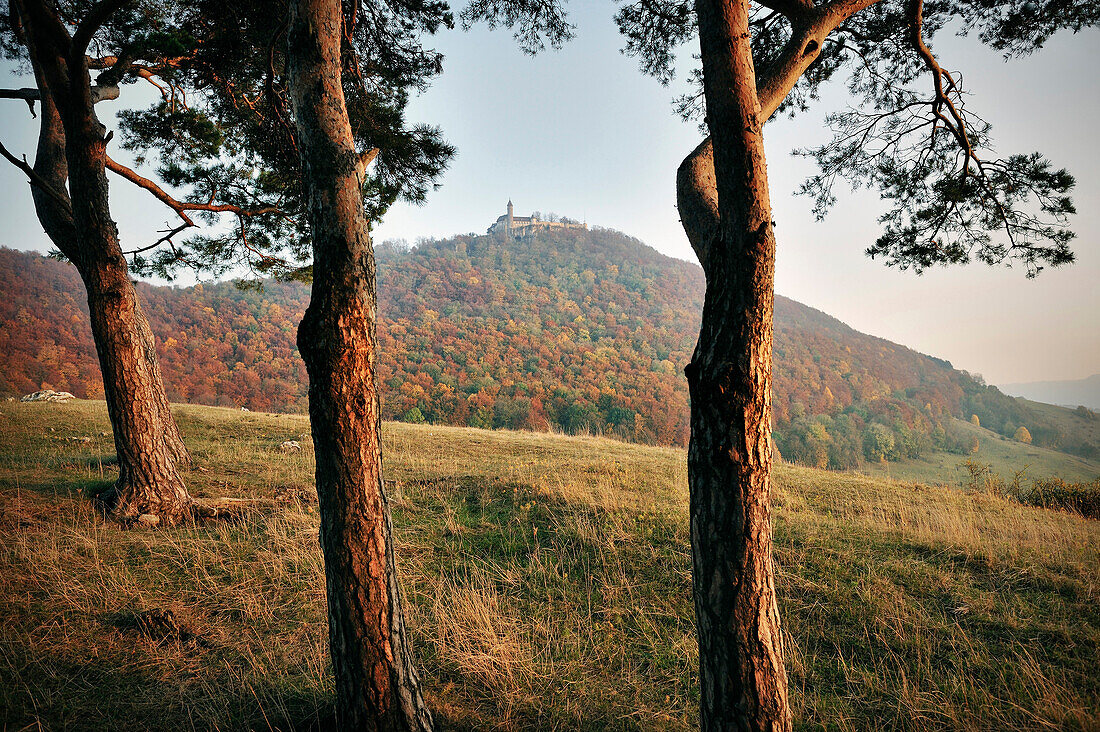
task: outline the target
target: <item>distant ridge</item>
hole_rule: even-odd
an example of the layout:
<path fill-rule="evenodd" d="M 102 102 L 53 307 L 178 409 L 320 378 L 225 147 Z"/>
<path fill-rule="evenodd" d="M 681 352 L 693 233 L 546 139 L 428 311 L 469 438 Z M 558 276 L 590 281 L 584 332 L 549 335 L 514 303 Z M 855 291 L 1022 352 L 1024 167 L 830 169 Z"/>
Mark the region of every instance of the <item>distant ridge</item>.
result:
<path fill-rule="evenodd" d="M 1007 394 L 1040 402 L 1070 407 L 1082 405 L 1094 410 L 1100 410 L 1100 373 L 1082 379 L 1028 382 L 1007 384 L 1000 386 L 1001 390 Z"/>
<path fill-rule="evenodd" d="M 504 232 L 425 241 L 410 250 L 383 243 L 377 246 L 380 356 L 378 371 L 385 419 L 482 427 L 604 433 L 646 443 L 685 445 L 688 438 L 688 395 L 683 372 L 697 337 L 704 290 L 703 272 L 696 264 L 668 257 L 630 237 L 615 231 L 553 228 L 517 239 Z M 1071 412 L 1048 413 L 1006 395 L 944 361 L 860 332 L 822 312 L 780 296 L 775 299 L 774 432 L 776 445 L 786 460 L 843 470 L 872 462 L 903 460 L 939 450 L 969 455 L 976 433 L 956 427 L 976 414 L 982 427 L 1010 439 L 1024 425 L 1036 445 L 1088 458 L 1100 456 L 1093 431 L 1076 429 Z M 306 412 L 306 376 L 295 346 L 296 329 L 310 295 L 307 285 L 269 281 L 260 293 L 221 283 L 175 288 L 138 284 L 139 294 L 157 337 L 169 398 L 177 402 L 246 407 L 255 411 Z M 17 396 L 46 387 L 94 398 L 102 395 L 81 283 L 72 266 L 32 254 L 0 250 L 0 371 L 0 394 Z"/>

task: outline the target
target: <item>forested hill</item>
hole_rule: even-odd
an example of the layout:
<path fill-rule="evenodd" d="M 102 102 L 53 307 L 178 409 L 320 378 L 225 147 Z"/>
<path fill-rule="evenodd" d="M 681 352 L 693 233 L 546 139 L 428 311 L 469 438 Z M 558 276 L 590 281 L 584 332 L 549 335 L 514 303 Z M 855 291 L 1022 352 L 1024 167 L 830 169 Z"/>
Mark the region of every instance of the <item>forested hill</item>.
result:
<path fill-rule="evenodd" d="M 381 356 L 379 371 L 386 418 L 473 426 L 609 432 L 638 441 L 683 445 L 688 437 L 687 387 L 682 372 L 696 339 L 704 282 L 697 265 L 667 257 L 621 233 L 597 230 L 547 232 L 518 242 L 495 236 L 462 236 L 423 243 L 408 251 L 385 245 L 378 246 Z M 838 469 L 866 460 L 896 459 L 935 449 L 968 451 L 967 438 L 953 433 L 950 418 L 977 415 L 982 425 L 1011 437 L 1023 425 L 1037 444 L 1094 458 L 1099 450 L 1037 412 L 941 361 L 855 331 L 823 313 L 781 297 L 776 302 L 775 424 L 777 445 L 785 458 Z M 262 291 L 242 290 L 229 283 L 180 288 L 139 285 L 139 293 L 156 335 L 170 398 L 174 401 L 247 407 L 258 411 L 306 411 L 306 374 L 295 348 L 296 327 L 308 299 L 308 286 L 271 282 Z M 31 254 L 0 249 L 0 393 L 16 396 L 47 386 L 90 397 L 102 396 L 81 284 L 72 266 Z"/>

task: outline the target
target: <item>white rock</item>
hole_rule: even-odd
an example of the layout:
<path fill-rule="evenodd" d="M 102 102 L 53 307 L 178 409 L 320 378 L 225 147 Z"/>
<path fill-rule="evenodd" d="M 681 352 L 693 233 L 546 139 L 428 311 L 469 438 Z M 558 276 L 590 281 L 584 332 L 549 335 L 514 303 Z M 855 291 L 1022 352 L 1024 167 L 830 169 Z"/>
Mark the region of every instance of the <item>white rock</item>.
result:
<path fill-rule="evenodd" d="M 65 402 L 76 398 L 74 395 L 68 392 L 60 392 L 52 390 L 42 390 L 23 396 L 21 402 Z"/>

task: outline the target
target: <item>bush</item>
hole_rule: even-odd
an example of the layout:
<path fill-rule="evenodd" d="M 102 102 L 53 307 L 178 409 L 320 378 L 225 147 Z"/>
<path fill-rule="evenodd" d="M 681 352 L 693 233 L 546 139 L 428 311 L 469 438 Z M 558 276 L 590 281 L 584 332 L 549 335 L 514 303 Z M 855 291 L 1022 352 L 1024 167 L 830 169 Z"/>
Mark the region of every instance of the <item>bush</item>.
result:
<path fill-rule="evenodd" d="M 1093 519 L 1100 519 L 1100 479 L 1085 483 L 1068 482 L 1060 478 L 1035 479 L 1030 490 L 1016 496 L 1017 500 L 1027 505 L 1071 511 Z"/>
<path fill-rule="evenodd" d="M 1057 477 L 1034 479 L 1030 487 L 1024 487 L 1024 476 L 1027 468 L 1015 472 L 1012 482 L 1008 482 L 994 472 L 991 466 L 968 459 L 961 465 L 967 470 L 968 478 L 964 486 L 972 491 L 991 494 L 1014 500 L 1025 505 L 1073 512 L 1092 519 L 1100 519 L 1100 478 L 1090 482 L 1069 482 Z"/>
<path fill-rule="evenodd" d="M 966 487 L 972 491 L 986 493 L 1009 498 L 1016 498 L 1020 492 L 1022 483 L 1027 467 L 1015 472 L 1012 482 L 1008 483 L 993 470 L 991 465 L 968 459 L 961 465 L 967 469 L 969 477 Z"/>

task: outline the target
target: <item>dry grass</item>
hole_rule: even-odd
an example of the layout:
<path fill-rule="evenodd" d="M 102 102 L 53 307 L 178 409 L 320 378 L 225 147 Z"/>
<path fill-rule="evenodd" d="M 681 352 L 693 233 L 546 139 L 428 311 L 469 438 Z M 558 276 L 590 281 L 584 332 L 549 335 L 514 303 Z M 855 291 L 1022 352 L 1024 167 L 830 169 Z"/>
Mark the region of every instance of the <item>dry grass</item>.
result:
<path fill-rule="evenodd" d="M 314 727 L 331 702 L 320 560 L 307 423 L 303 418 L 181 406 L 179 420 L 198 463 L 187 480 L 197 495 L 283 497 L 279 510 L 259 510 L 242 523 L 123 532 L 96 515 L 83 493 L 112 478 L 111 445 L 101 403 L 79 402 L 65 405 L 0 404 L 0 725 L 5 729 L 289 729 Z M 688 729 L 694 725 L 697 700 L 683 452 L 591 438 L 386 424 L 385 447 L 408 613 L 430 703 L 445 729 Z M 1100 609 L 1100 523 L 1058 512 L 1026 507 L 992 496 L 784 466 L 777 472 L 776 551 L 795 714 L 802 729 L 1100 729 Z M 289 456 L 274 449 L 284 439 L 300 439 L 306 450 Z M 169 609 L 173 622 L 149 623 Z M 90 444 L 65 439 L 91 435 Z"/>

